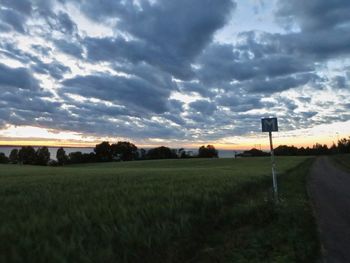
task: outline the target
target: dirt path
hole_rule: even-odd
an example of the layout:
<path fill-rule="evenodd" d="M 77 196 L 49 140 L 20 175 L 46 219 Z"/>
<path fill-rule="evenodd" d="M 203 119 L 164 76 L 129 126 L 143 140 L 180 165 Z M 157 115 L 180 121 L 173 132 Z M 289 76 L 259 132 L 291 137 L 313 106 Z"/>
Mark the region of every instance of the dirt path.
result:
<path fill-rule="evenodd" d="M 311 174 L 308 187 L 313 201 L 321 235 L 321 239 L 325 252 L 325 262 L 330 263 L 341 263 L 350 262 L 350 174 L 347 173 L 336 168 L 327 157 L 321 157 L 316 160 L 312 168 Z"/>

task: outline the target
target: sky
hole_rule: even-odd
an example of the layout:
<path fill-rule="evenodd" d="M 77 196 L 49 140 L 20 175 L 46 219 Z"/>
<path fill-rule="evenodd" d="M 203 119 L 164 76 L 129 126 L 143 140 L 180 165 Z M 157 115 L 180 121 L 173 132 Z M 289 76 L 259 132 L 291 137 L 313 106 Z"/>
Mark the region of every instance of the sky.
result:
<path fill-rule="evenodd" d="M 279 131 L 273 134 L 275 144 L 306 146 L 317 142 L 330 144 L 340 138 L 350 136 L 350 1 L 346 0 L 268 0 L 105 0 L 0 0 L 0 145 L 42 145 L 87 146 L 106 140 L 112 142 L 127 140 L 144 147 L 164 145 L 174 147 L 195 147 L 205 144 L 213 144 L 220 149 L 244 149 L 254 147 L 268 147 L 268 135 L 261 132 L 261 117 L 278 117 Z"/>

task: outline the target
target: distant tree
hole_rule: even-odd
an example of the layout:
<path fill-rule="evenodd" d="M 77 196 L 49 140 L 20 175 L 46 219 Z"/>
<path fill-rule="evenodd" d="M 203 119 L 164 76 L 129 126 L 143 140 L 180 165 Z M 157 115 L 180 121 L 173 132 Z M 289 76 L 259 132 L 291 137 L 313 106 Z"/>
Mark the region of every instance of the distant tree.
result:
<path fill-rule="evenodd" d="M 83 161 L 83 156 L 82 152 L 78 151 L 77 152 L 73 152 L 69 153 L 69 162 L 73 164 L 82 163 Z"/>
<path fill-rule="evenodd" d="M 329 154 L 329 150 L 327 146 L 328 145 L 324 145 L 317 143 L 314 145 L 313 146 L 312 151 L 313 155 L 325 155 Z"/>
<path fill-rule="evenodd" d="M 147 158 L 150 159 L 176 159 L 177 157 L 177 156 L 176 152 L 171 150 L 171 149 L 167 147 L 161 146 L 162 147 L 157 147 L 149 150 L 147 153 Z"/>
<path fill-rule="evenodd" d="M 35 149 L 31 146 L 22 146 L 18 153 L 18 159 L 20 163 L 25 164 L 35 164 L 36 162 L 36 153 Z"/>
<path fill-rule="evenodd" d="M 349 139 L 343 138 L 339 140 L 338 139 L 337 149 L 338 147 L 338 152 L 341 153 L 350 153 L 350 136 Z"/>
<path fill-rule="evenodd" d="M 274 149 L 274 153 L 275 155 L 284 156 L 293 156 L 298 155 L 298 148 L 293 146 L 281 145 Z"/>
<path fill-rule="evenodd" d="M 18 149 L 12 149 L 10 153 L 9 158 L 10 162 L 14 164 L 18 163 L 19 158 L 18 153 L 19 153 Z"/>
<path fill-rule="evenodd" d="M 61 146 L 60 149 L 59 147 L 56 154 L 56 158 L 59 165 L 62 165 L 67 164 L 69 159 L 65 151 Z"/>
<path fill-rule="evenodd" d="M 251 148 L 253 149 L 242 152 L 244 153 L 238 154 L 237 155 L 237 156 L 248 157 L 258 157 L 269 156 L 270 154 L 261 150 L 255 148 Z"/>
<path fill-rule="evenodd" d="M 338 149 L 335 143 L 333 142 L 332 146 L 329 148 L 331 149 L 329 149 L 331 154 L 337 154 L 338 153 Z"/>
<path fill-rule="evenodd" d="M 4 153 L 0 152 L 0 162 L 1 164 L 5 164 L 9 163 L 9 159 Z"/>
<path fill-rule="evenodd" d="M 178 157 L 184 159 L 182 158 L 187 158 L 191 157 L 189 156 L 184 148 L 181 148 L 177 150 L 177 153 Z"/>
<path fill-rule="evenodd" d="M 91 152 L 89 153 L 83 153 L 82 156 L 82 162 L 85 163 L 89 163 L 96 162 L 96 157 L 95 153 Z"/>
<path fill-rule="evenodd" d="M 198 153 L 198 157 L 201 158 L 217 158 L 218 156 L 218 152 L 213 145 L 206 145 L 208 146 L 203 146 L 199 147 Z"/>
<path fill-rule="evenodd" d="M 299 148 L 298 149 L 297 154 L 300 155 L 307 155 L 307 152 L 305 148 L 303 147 Z"/>
<path fill-rule="evenodd" d="M 50 153 L 47 147 L 45 146 L 43 147 L 39 147 L 36 152 L 36 164 L 41 165 L 47 165 L 50 160 Z"/>
<path fill-rule="evenodd" d="M 140 160 L 145 160 L 146 159 L 147 151 L 145 149 L 141 148 L 139 151 L 138 158 Z"/>
<path fill-rule="evenodd" d="M 98 143 L 94 149 L 94 153 L 95 151 L 97 161 L 104 162 L 112 161 L 112 150 L 111 146 L 108 141 L 107 143 L 106 141 L 99 144 Z"/>
<path fill-rule="evenodd" d="M 120 159 L 124 161 L 129 161 L 137 159 L 138 155 L 138 148 L 132 143 L 125 141 L 120 141 L 116 143 L 111 145 L 112 152 L 112 156 L 115 158 Z"/>

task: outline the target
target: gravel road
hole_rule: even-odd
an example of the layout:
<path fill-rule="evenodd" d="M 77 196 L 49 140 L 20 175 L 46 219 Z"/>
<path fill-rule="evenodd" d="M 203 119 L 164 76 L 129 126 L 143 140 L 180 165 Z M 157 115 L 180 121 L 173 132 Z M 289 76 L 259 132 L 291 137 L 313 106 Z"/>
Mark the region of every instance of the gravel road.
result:
<path fill-rule="evenodd" d="M 350 174 L 347 173 L 334 166 L 332 162 L 326 157 L 320 157 L 315 162 L 312 168 L 308 184 L 309 192 L 313 202 L 320 232 L 320 236 L 324 251 L 324 262 L 331 263 L 350 263 Z"/>

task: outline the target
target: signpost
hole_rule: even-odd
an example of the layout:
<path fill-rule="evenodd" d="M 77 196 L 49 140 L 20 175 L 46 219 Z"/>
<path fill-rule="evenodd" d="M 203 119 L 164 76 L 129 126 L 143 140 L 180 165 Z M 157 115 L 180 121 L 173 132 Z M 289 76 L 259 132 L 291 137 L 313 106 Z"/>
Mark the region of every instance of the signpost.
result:
<path fill-rule="evenodd" d="M 273 188 L 274 198 L 277 203 L 278 200 L 278 193 L 277 180 L 275 170 L 275 166 L 274 152 L 272 138 L 272 132 L 275 131 L 277 132 L 278 130 L 278 125 L 277 118 L 263 118 L 262 120 L 261 118 L 262 128 L 262 132 L 269 132 L 270 148 L 271 156 L 272 170 L 273 184 Z"/>

